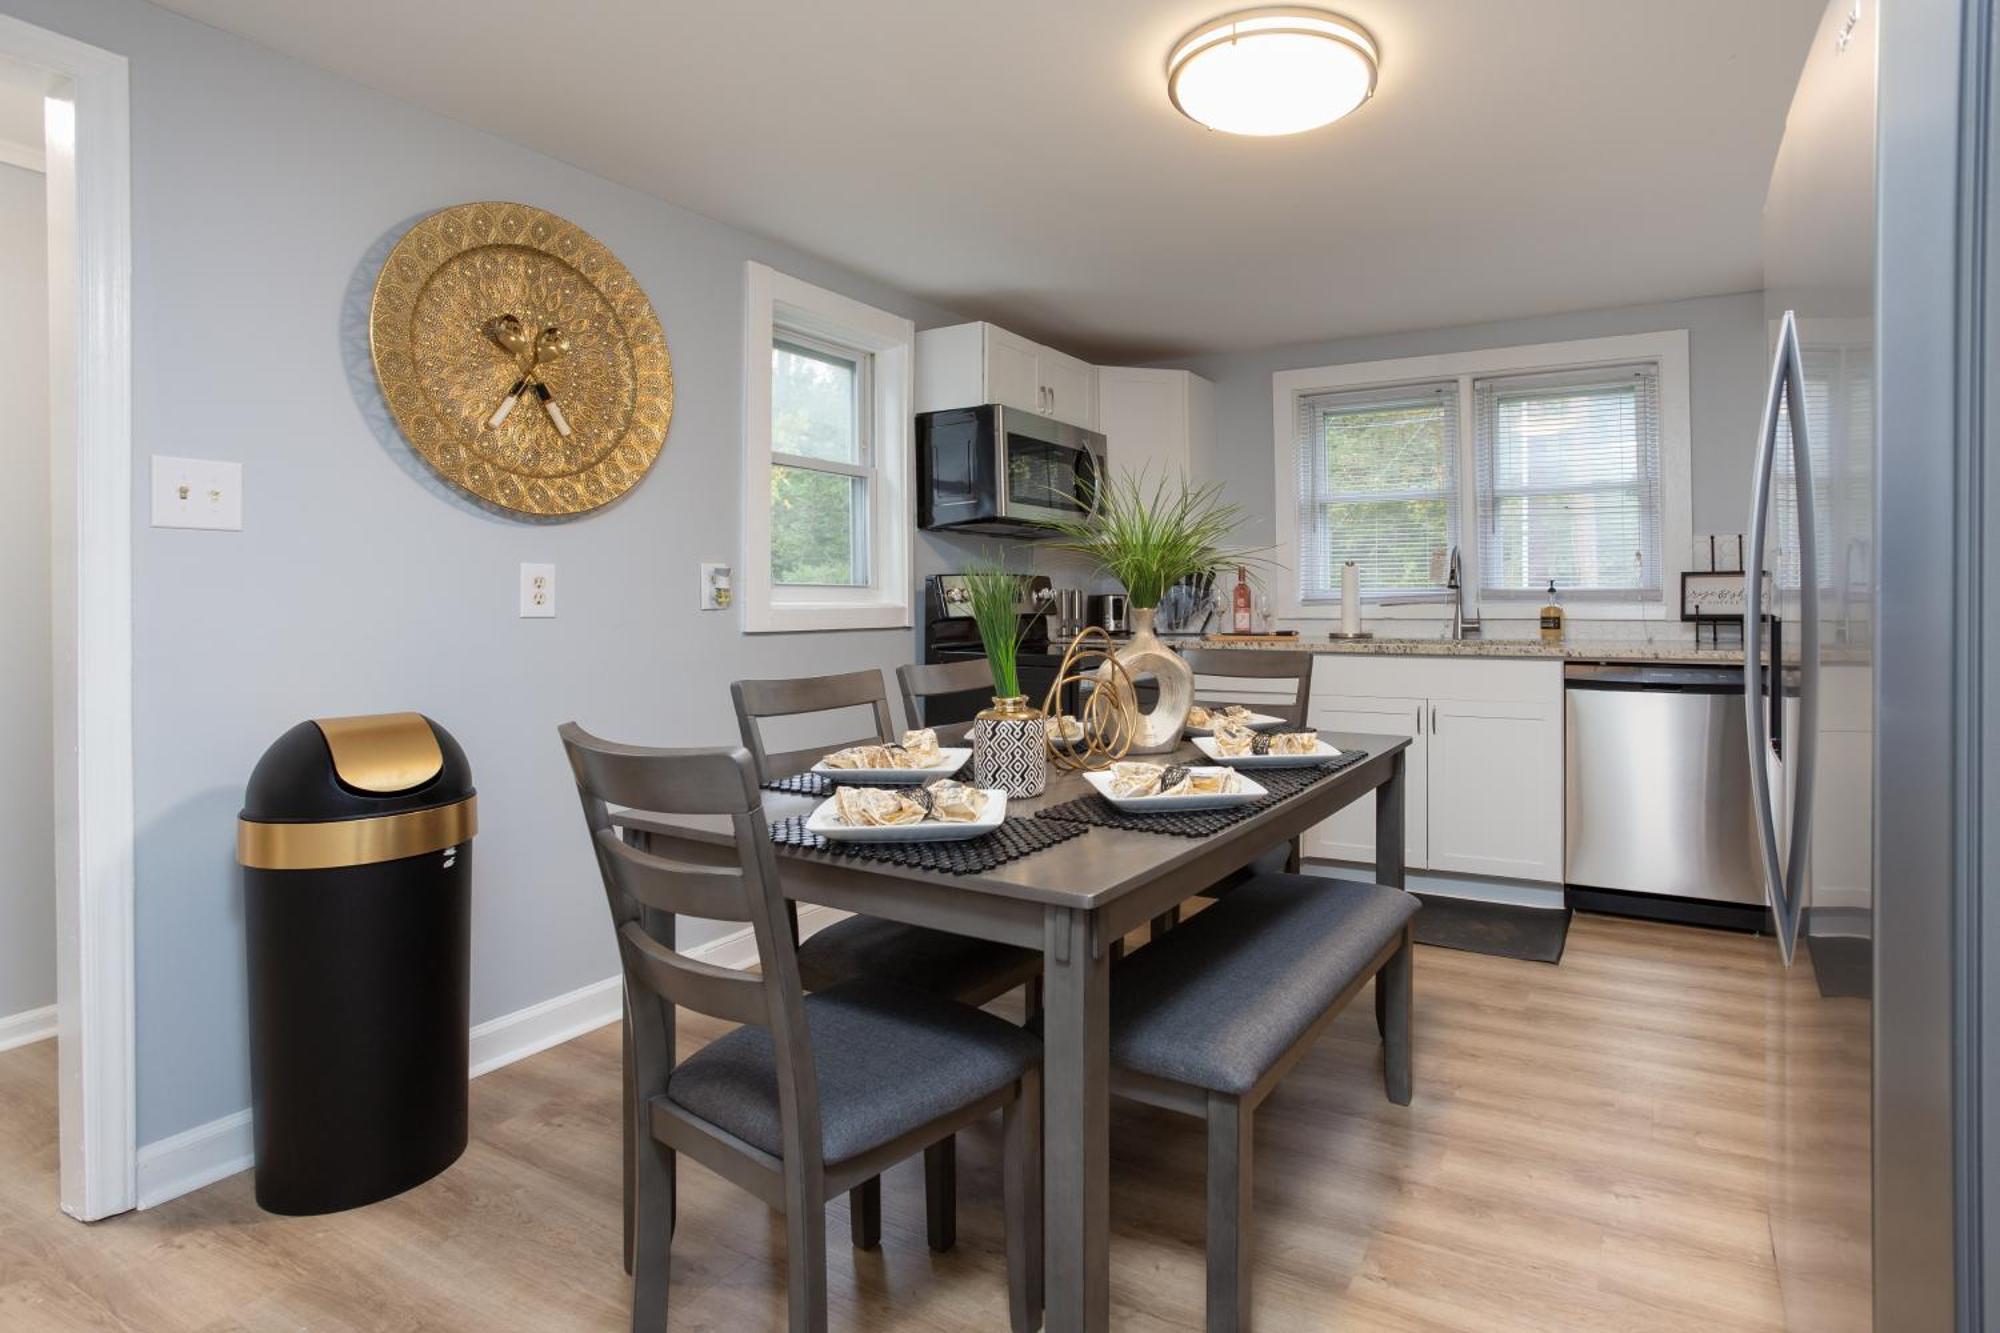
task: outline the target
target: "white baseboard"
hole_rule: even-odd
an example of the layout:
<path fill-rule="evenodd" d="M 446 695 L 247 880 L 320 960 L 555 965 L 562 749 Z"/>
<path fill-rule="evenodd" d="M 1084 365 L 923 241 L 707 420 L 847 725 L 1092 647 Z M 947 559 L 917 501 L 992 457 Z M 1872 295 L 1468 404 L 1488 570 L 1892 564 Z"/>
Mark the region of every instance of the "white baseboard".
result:
<path fill-rule="evenodd" d="M 622 1007 L 622 976 L 613 976 L 474 1026 L 469 1033 L 469 1073 L 480 1076 L 619 1020 Z M 138 1208 L 148 1209 L 251 1167 L 254 1160 L 252 1114 L 246 1108 L 138 1149 Z M 688 950 L 687 957 L 742 970 L 758 961 L 752 929 L 745 927 Z M 834 909 L 806 904 L 798 912 L 802 939 L 849 914 Z M 55 1008 L 16 1017 L 20 1019 L 47 1014 L 47 1036 L 55 1033 Z M 5 1049 L 7 1025 L 15 1019 L 0 1020 L 0 1049 Z"/>
<path fill-rule="evenodd" d="M 137 1155 L 137 1208 L 145 1210 L 245 1170 L 253 1164 L 252 1112 L 247 1108 L 139 1148 Z"/>
<path fill-rule="evenodd" d="M 57 1033 L 57 1006 L 51 1005 L 6 1016 L 0 1016 L 0 1052 L 54 1037 Z"/>

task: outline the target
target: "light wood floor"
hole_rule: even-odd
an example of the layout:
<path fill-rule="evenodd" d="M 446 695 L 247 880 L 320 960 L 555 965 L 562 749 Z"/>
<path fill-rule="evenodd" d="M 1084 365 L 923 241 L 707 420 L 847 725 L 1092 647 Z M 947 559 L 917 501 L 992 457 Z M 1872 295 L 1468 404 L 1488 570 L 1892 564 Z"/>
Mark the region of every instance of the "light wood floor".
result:
<path fill-rule="evenodd" d="M 1862 1003 L 1819 1000 L 1806 970 L 1783 975 L 1769 940 L 1579 916 L 1559 968 L 1421 948 L 1417 965 L 1417 1081 L 1414 1105 L 1397 1109 L 1382 1097 L 1370 1004 L 1357 1003 L 1264 1107 L 1257 1122 L 1257 1317 L 1261 1329 L 1836 1329 L 1866 1325 L 1867 1037 Z M 618 1036 L 609 1027 L 474 1082 L 472 1147 L 450 1172 L 401 1198 L 342 1215 L 284 1220 L 256 1210 L 247 1173 L 151 1211 L 84 1227 L 57 1213 L 53 1042 L 0 1054 L 0 1329 L 264 1330 L 291 1329 L 606 1330 L 623 1327 L 628 1287 L 618 1264 Z M 828 1218 L 834 1328 L 978 1332 L 1006 1327 L 995 1123 L 962 1144 L 960 1247 L 941 1259 L 925 1250 L 920 1169 L 907 1163 L 886 1178 L 882 1251 L 851 1252 L 843 1200 Z M 1195 1122 L 1120 1104 L 1113 1115 L 1113 1316 L 1119 1330 L 1199 1329 L 1202 1295 L 1202 1131 Z M 783 1225 L 746 1195 L 685 1163 L 671 1318 L 674 1330 L 782 1328 Z M 1810 1171 L 1803 1188 L 1773 1193 L 1776 1168 L 1789 1158 Z M 1782 1050 L 1773 1037 L 1787 1013 L 1801 1037 Z"/>

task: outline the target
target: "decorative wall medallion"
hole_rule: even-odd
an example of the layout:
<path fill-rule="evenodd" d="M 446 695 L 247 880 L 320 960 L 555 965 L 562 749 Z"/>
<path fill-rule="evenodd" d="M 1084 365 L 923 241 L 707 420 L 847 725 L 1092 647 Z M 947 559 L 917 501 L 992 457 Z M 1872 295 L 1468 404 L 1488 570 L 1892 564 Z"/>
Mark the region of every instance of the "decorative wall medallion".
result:
<path fill-rule="evenodd" d="M 370 317 L 371 354 L 384 397 L 406 439 L 443 477 L 485 501 L 525 514 L 566 515 L 601 507 L 637 484 L 656 460 L 669 428 L 674 402 L 671 364 L 660 323 L 646 296 L 624 266 L 590 234 L 549 212 L 520 204 L 488 202 L 449 207 L 420 220 L 394 245 L 375 284 Z"/>

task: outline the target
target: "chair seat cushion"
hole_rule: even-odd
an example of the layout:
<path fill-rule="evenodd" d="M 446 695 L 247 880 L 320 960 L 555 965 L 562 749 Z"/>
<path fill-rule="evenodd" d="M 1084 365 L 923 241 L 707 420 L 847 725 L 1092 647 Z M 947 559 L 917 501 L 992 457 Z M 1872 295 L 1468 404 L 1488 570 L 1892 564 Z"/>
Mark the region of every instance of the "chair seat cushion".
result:
<path fill-rule="evenodd" d="M 975 1009 L 894 983 L 854 980 L 804 998 L 820 1101 L 823 1159 L 830 1164 L 844 1161 L 962 1108 L 1011 1083 L 1040 1060 L 1040 1041 L 1012 1024 Z M 672 1070 L 664 1096 L 675 1104 L 767 1153 L 782 1157 L 779 1101 L 771 1032 L 746 1025 L 712 1042 Z"/>
<path fill-rule="evenodd" d="M 1246 1094 L 1390 941 L 1398 937 L 1418 906 L 1417 898 L 1394 888 L 1311 876 L 1276 874 L 1245 881 L 1225 898 L 1132 955 L 1113 975 L 1111 1052 L 1115 1064 L 1134 1071 L 1219 1092 Z"/>
<path fill-rule="evenodd" d="M 852 916 L 819 930 L 801 943 L 796 954 L 801 980 L 807 991 L 821 991 L 850 980 L 869 979 L 895 982 L 944 997 L 981 1004 L 1035 976 L 1041 959 L 1034 951 L 867 916 Z"/>

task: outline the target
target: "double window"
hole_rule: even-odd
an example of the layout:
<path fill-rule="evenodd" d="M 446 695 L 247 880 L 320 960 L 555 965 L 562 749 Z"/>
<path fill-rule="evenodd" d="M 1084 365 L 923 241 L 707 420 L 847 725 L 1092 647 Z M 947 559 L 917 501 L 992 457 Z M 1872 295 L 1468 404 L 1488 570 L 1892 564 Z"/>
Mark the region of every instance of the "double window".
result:
<path fill-rule="evenodd" d="M 1380 605 L 1443 600 L 1449 550 L 1459 548 L 1467 601 L 1500 616 L 1531 613 L 1552 579 L 1567 601 L 1656 604 L 1676 581 L 1692 536 L 1687 516 L 1686 334 L 1673 333 L 1281 373 L 1273 378 L 1290 437 L 1278 442 L 1289 494 L 1280 496 L 1280 545 L 1297 551 L 1296 615 L 1327 615 L 1340 598 L 1342 565 L 1354 561 L 1365 600 Z"/>
<path fill-rule="evenodd" d="M 910 624 L 910 534 L 908 486 L 914 329 L 910 321 L 751 263 L 746 270 L 745 371 L 744 548 L 737 586 L 746 630 L 753 632 L 901 627 Z"/>

